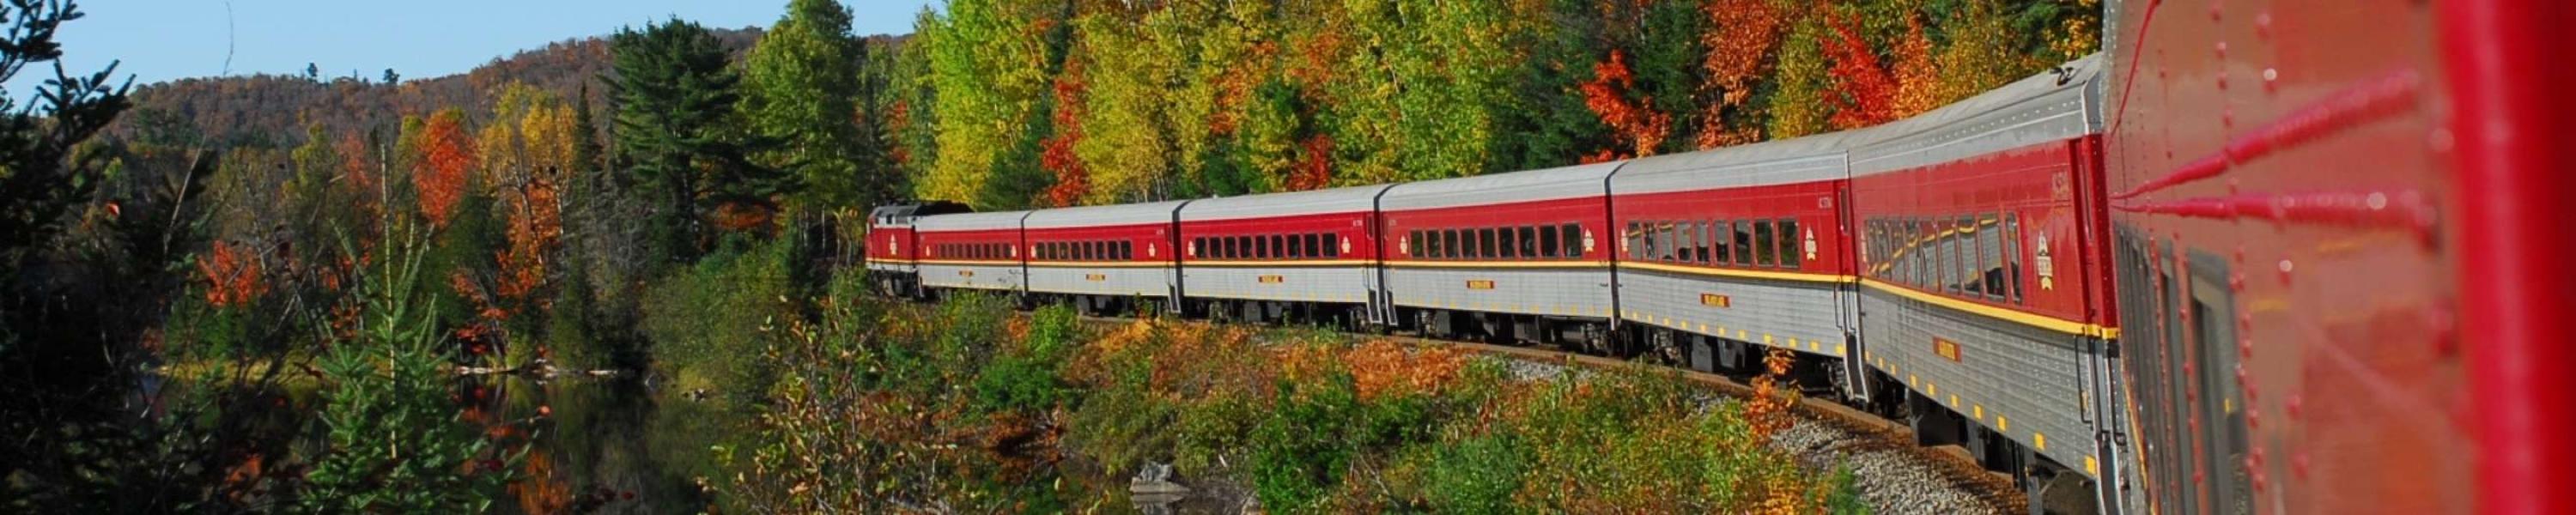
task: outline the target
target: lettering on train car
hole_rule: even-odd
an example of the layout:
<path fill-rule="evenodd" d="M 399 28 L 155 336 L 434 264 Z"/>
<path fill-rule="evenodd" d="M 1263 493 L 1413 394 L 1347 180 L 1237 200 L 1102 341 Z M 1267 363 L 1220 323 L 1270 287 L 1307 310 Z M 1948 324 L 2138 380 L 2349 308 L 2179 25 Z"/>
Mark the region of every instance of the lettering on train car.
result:
<path fill-rule="evenodd" d="M 1284 283 L 1284 276 L 1280 275 L 1262 275 L 1258 277 L 1258 282 L 1262 284 L 1279 284 Z"/>
<path fill-rule="evenodd" d="M 1106 274 L 1092 273 L 1094 274 L 1087 274 L 1085 278 L 1089 281 L 1096 282 L 1106 281 Z"/>
<path fill-rule="evenodd" d="M 1472 290 L 1491 290 L 1495 288 L 1495 283 L 1491 280 L 1467 280 L 1466 287 Z"/>
<path fill-rule="evenodd" d="M 1959 344 L 1953 341 L 1936 337 L 1934 340 L 1934 349 L 1937 355 L 1954 362 L 1959 362 L 1962 360 L 1961 355 L 1961 350 Z"/>
<path fill-rule="evenodd" d="M 972 277 L 975 275 L 973 270 L 961 270 L 963 269 L 957 271 L 957 275 L 964 277 Z"/>
<path fill-rule="evenodd" d="M 1708 306 L 1722 308 L 1731 308 L 1731 297 L 1726 295 L 1710 294 L 1701 294 L 1700 301 L 1703 305 Z"/>

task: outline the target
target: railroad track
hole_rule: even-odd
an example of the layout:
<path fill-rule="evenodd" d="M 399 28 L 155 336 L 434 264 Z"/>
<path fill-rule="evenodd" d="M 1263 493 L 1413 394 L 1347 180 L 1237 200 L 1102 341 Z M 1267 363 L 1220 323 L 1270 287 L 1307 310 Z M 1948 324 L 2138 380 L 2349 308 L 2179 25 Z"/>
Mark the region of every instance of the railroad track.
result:
<path fill-rule="evenodd" d="M 1909 425 L 1819 397 L 1802 395 L 1792 411 L 1802 425 L 1810 423 L 1819 427 L 1794 427 L 1776 438 L 1772 446 L 1796 454 L 1802 463 L 1823 470 L 1849 463 L 1861 477 L 1863 494 L 1879 513 L 1955 513 L 1981 511 L 1996 513 L 2029 513 L 2027 498 L 2007 474 L 1987 471 L 1958 446 L 1922 447 L 1915 444 Z M 1513 346 L 1402 335 L 1387 335 L 1338 331 L 1351 337 L 1381 339 L 1416 348 L 1444 347 L 1504 359 L 1596 370 L 1630 366 L 1628 361 L 1553 348 Z M 1716 394 L 1740 398 L 1753 397 L 1756 389 L 1737 378 L 1721 374 L 1657 365 L 1680 378 Z M 1969 504 L 1929 502 L 1921 490 L 1946 488 L 1964 494 Z M 1100 325 L 1133 323 L 1133 319 L 1085 316 L 1080 321 Z M 1853 463 L 1892 458 L 1902 463 Z M 1894 477 L 1871 477 L 1873 466 L 1881 473 Z M 1799 441 L 1784 447 L 1793 432 Z M 1934 480 L 1938 485 L 1910 484 Z M 1896 483 L 1869 484 L 1874 479 Z"/>

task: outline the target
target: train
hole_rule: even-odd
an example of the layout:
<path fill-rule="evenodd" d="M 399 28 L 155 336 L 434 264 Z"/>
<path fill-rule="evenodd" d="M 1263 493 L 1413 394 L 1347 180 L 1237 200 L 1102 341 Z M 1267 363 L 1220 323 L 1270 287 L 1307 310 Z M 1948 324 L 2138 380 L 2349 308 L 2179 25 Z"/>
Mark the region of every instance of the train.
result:
<path fill-rule="evenodd" d="M 2576 457 L 2557 431 L 2571 426 L 2569 350 L 2544 324 L 2569 313 L 2568 272 L 2550 261 L 2572 245 L 2538 210 L 2572 192 L 2565 158 L 2544 152 L 2569 104 L 2530 85 L 2567 72 L 2536 23 L 2576 10 L 2543 0 L 2240 3 L 2110 2 L 2104 51 L 1922 114 L 1874 127 L 1685 153 L 1449 179 L 1231 197 L 986 213 L 943 202 L 879 207 L 870 213 L 865 249 L 870 280 L 885 293 L 925 299 L 978 290 L 1107 314 L 1146 310 L 1244 323 L 1321 323 L 1459 339 L 1555 345 L 1724 373 L 1756 370 L 1765 352 L 1796 352 L 1801 381 L 1834 399 L 1905 423 L 1919 444 L 1955 446 L 2023 487 L 2034 513 L 2570 512 L 2576 497 L 2548 480 L 2547 465 Z"/>

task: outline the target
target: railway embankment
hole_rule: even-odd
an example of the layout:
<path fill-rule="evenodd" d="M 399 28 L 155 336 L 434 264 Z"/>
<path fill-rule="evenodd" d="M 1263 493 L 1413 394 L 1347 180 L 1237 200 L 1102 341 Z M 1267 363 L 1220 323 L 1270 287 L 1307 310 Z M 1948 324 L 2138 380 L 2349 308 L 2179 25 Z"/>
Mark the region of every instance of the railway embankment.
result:
<path fill-rule="evenodd" d="M 925 511 L 1082 511 L 1094 509 L 1234 513 L 1453 511 L 1840 513 L 1972 512 L 1995 508 L 1943 479 L 1909 478 L 1900 456 L 1851 452 L 1854 437 L 1813 421 L 1791 397 L 1727 395 L 1669 369 L 1641 365 L 1583 366 L 1315 330 L 1256 328 L 1170 321 L 1085 322 L 1067 310 L 1050 307 L 1025 316 L 990 298 L 958 298 L 934 305 L 896 304 L 860 297 L 829 296 L 809 321 L 783 320 L 764 354 L 775 366 L 760 420 L 731 439 L 720 458 L 735 477 L 709 479 L 706 487 L 745 507 L 794 504 Z"/>

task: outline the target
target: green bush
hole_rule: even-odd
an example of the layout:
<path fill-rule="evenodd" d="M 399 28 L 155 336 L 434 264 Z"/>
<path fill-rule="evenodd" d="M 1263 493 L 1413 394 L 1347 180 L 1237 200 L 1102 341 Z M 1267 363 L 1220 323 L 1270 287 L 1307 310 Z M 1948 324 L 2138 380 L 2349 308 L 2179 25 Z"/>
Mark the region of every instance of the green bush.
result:
<path fill-rule="evenodd" d="M 1514 503 L 1513 496 L 1520 489 L 1530 459 L 1522 442 L 1505 434 L 1481 434 L 1433 443 L 1424 465 L 1422 489 L 1430 508 L 1436 511 L 1458 513 L 1509 513 L 1527 511 Z"/>
<path fill-rule="evenodd" d="M 1250 475 L 1256 494 L 1266 509 L 1287 513 L 1319 511 L 1327 494 L 1340 484 L 1358 447 L 1354 444 L 1367 425 L 1365 409 L 1358 400 L 1350 374 L 1336 371 L 1314 382 L 1283 382 L 1269 415 L 1254 428 L 1250 442 Z"/>
<path fill-rule="evenodd" d="M 1037 311 L 1031 318 L 1028 332 L 1025 338 L 995 342 L 1000 347 L 990 362 L 979 370 L 975 382 L 976 410 L 986 412 L 1006 411 L 1043 412 L 1068 401 L 1074 396 L 1057 373 L 1074 342 L 1076 318 L 1073 310 L 1065 305 L 1051 305 Z"/>
<path fill-rule="evenodd" d="M 680 392 L 712 392 L 716 398 L 738 405 L 748 405 L 767 392 L 778 371 L 775 364 L 761 353 L 772 331 L 781 327 L 799 311 L 787 280 L 788 245 L 780 242 L 762 242 L 734 236 L 719 250 L 690 267 L 680 269 L 648 289 L 643 327 L 653 346 L 654 372 L 671 378 Z"/>

